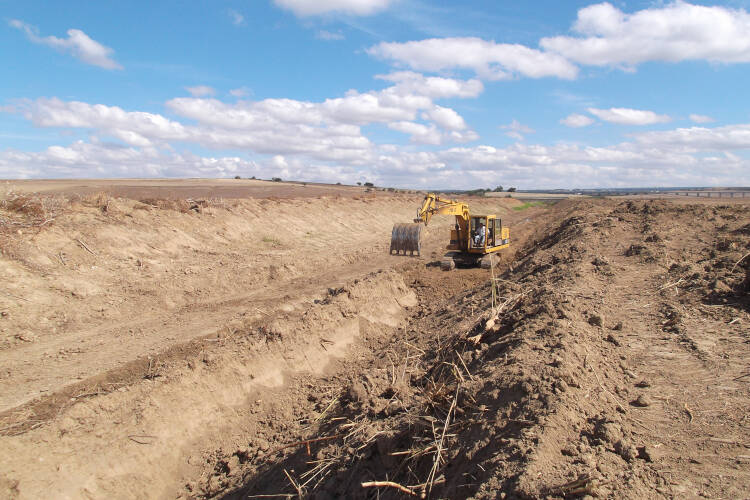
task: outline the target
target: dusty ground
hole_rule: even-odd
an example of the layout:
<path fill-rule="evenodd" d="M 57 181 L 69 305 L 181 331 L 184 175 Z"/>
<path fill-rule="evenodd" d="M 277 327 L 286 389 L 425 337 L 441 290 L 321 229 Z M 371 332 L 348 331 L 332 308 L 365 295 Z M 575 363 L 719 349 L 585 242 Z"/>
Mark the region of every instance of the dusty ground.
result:
<path fill-rule="evenodd" d="M 280 199 L 208 200 L 202 204 L 140 196 L 83 195 L 26 211 L 4 206 L 0 266 L 0 490 L 5 497 L 37 498 L 55 490 L 57 497 L 251 497 L 378 498 L 418 495 L 434 498 L 575 497 L 746 498 L 750 493 L 750 435 L 747 414 L 750 378 L 750 309 L 741 259 L 750 249 L 750 209 L 742 204 L 570 200 L 516 211 L 521 202 L 506 199 L 470 200 L 475 210 L 498 213 L 511 228 L 513 250 L 497 270 L 493 295 L 490 270 L 462 269 L 446 274 L 436 266 L 450 221 L 433 218 L 421 259 L 386 255 L 391 224 L 411 219 L 420 197 L 361 192 L 346 195 Z M 368 481 L 392 481 L 391 485 L 363 487 Z"/>

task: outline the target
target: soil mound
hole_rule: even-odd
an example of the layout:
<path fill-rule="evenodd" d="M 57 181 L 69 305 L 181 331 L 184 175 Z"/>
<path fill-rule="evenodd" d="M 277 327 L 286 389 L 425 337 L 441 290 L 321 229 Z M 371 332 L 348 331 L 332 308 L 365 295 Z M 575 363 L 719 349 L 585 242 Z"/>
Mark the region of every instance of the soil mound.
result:
<path fill-rule="evenodd" d="M 741 229 L 749 214 L 744 206 L 682 206 L 659 202 L 592 203 L 572 208 L 561 205 L 557 218 L 521 251 L 509 270 L 491 283 L 477 286 L 440 301 L 420 292 L 421 310 L 393 342 L 387 355 L 347 376 L 328 380 L 337 390 L 313 407 L 320 417 L 303 439 L 252 457 L 240 477 L 221 472 L 221 488 L 201 490 L 203 495 L 243 499 L 265 494 L 286 494 L 317 498 L 398 498 L 406 496 L 437 498 L 556 498 L 586 496 L 640 498 L 719 495 L 737 497 L 748 496 L 746 405 L 749 395 L 746 360 L 750 352 L 750 299 L 741 287 L 744 271 L 732 266 L 750 247 L 750 239 Z"/>

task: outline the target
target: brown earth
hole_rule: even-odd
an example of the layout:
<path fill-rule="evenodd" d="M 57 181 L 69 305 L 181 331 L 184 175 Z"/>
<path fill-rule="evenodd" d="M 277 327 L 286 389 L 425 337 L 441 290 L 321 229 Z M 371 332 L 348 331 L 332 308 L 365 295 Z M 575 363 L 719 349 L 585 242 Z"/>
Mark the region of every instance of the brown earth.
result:
<path fill-rule="evenodd" d="M 411 219 L 420 197 L 359 191 L 349 196 L 278 199 L 207 200 L 200 203 L 135 196 L 147 203 L 105 195 L 54 198 L 44 205 L 0 204 L 0 388 L 0 495 L 19 498 L 58 497 L 230 497 L 388 498 L 413 494 L 432 498 L 507 497 L 742 498 L 750 496 L 750 436 L 747 415 L 750 378 L 750 308 L 742 258 L 750 249 L 750 209 L 742 204 L 567 200 L 552 206 L 511 210 L 519 201 L 471 199 L 475 211 L 498 213 L 511 228 L 513 250 L 495 270 L 463 269 L 445 273 L 437 265 L 450 220 L 433 218 L 421 259 L 386 255 L 391 224 Z M 390 485 L 363 487 L 369 481 L 392 481 Z"/>

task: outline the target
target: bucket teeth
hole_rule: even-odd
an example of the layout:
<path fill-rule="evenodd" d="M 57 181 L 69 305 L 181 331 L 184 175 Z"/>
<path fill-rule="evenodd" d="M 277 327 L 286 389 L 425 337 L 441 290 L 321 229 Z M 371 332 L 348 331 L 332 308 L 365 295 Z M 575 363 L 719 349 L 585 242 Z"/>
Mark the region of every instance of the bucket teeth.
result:
<path fill-rule="evenodd" d="M 422 224 L 416 223 L 398 223 L 393 226 L 390 250 L 390 254 L 395 250 L 397 254 L 411 252 L 411 256 L 415 253 L 420 256 L 421 246 Z"/>

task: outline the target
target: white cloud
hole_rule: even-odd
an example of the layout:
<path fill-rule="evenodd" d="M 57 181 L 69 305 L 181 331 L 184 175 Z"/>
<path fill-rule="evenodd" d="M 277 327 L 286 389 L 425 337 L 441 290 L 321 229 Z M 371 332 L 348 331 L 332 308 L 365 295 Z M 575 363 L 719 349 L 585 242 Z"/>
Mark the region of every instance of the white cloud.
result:
<path fill-rule="evenodd" d="M 595 120 L 585 115 L 574 113 L 559 121 L 563 124 L 569 127 L 578 128 L 587 126 L 593 124 Z"/>
<path fill-rule="evenodd" d="M 236 26 L 241 26 L 246 24 L 245 21 L 244 15 L 233 9 L 229 9 L 227 12 L 231 22 Z"/>
<path fill-rule="evenodd" d="M 345 39 L 345 36 L 340 32 L 332 32 L 325 30 L 320 30 L 316 32 L 315 38 L 328 41 L 337 41 Z"/>
<path fill-rule="evenodd" d="M 383 10 L 388 7 L 392 0 L 273 0 L 278 6 L 292 11 L 297 16 L 302 17 L 313 16 L 337 12 L 346 14 L 363 16 L 370 15 Z"/>
<path fill-rule="evenodd" d="M 578 75 L 578 68 L 563 57 L 557 54 L 544 52 L 517 44 L 500 44 L 474 37 L 462 38 L 437 38 L 405 42 L 383 42 L 368 49 L 368 54 L 406 66 L 416 70 L 436 72 L 451 69 L 472 69 L 481 79 L 494 80 L 509 79 L 519 75 L 532 78 L 553 77 L 572 79 Z"/>
<path fill-rule="evenodd" d="M 541 47 L 580 64 L 591 65 L 634 66 L 647 61 L 662 61 L 673 62 L 696 60 L 726 63 L 750 62 L 750 15 L 743 9 L 732 9 L 727 7 L 695 5 L 680 1 L 670 3 L 627 14 L 608 3 L 601 3 L 580 9 L 573 30 L 579 36 L 562 36 L 543 38 L 540 42 Z"/>
<path fill-rule="evenodd" d="M 650 146 L 654 146 L 662 148 L 672 148 L 682 151 L 694 152 L 703 151 L 710 151 L 745 150 L 750 149 L 750 124 L 738 124 L 714 128 L 700 127 L 680 128 L 667 131 L 657 131 L 635 134 L 634 137 L 639 144 Z"/>
<path fill-rule="evenodd" d="M 40 37 L 37 28 L 19 20 L 12 20 L 8 23 L 13 27 L 23 31 L 31 42 L 39 44 L 46 45 L 62 52 L 67 52 L 85 63 L 107 69 L 122 69 L 122 66 L 112 59 L 113 49 L 109 48 L 90 38 L 87 34 L 80 30 L 76 29 L 69 29 L 67 32 L 68 38 L 59 38 L 54 36 Z"/>
<path fill-rule="evenodd" d="M 694 122 L 695 123 L 710 123 L 715 121 L 712 117 L 704 115 L 696 114 L 690 114 L 689 116 L 690 120 Z"/>
<path fill-rule="evenodd" d="M 201 85 L 200 86 L 186 87 L 185 88 L 192 96 L 196 97 L 211 96 L 215 95 L 215 89 L 209 86 Z"/>
<path fill-rule="evenodd" d="M 431 76 L 427 77 L 419 73 L 407 71 L 403 71 L 380 75 L 376 75 L 375 78 L 396 83 L 396 87 L 400 93 L 418 93 L 435 99 L 456 97 L 459 98 L 469 98 L 476 97 L 482 93 L 484 89 L 482 82 L 476 79 L 464 80 L 449 78 Z"/>
<path fill-rule="evenodd" d="M 238 88 L 232 89 L 228 93 L 234 97 L 241 98 L 249 96 L 253 93 L 251 89 L 247 87 L 243 86 Z"/>
<path fill-rule="evenodd" d="M 513 119 L 511 123 L 507 125 L 501 125 L 500 128 L 507 131 L 505 135 L 520 141 L 520 140 L 524 140 L 524 135 L 527 134 L 533 133 L 536 131 L 531 128 L 522 124 L 515 119 Z"/>
<path fill-rule="evenodd" d="M 457 112 L 452 109 L 436 105 L 422 113 L 423 119 L 432 121 L 441 127 L 448 130 L 455 130 L 459 131 L 468 128 L 464 120 Z"/>
<path fill-rule="evenodd" d="M 351 89 L 342 97 L 327 99 L 321 102 L 308 102 L 289 99 L 241 100 L 229 103 L 210 97 L 188 97 L 174 98 L 166 103 L 167 108 L 177 116 L 196 122 L 192 125 L 169 119 L 159 114 L 126 111 L 118 107 L 72 101 L 66 102 L 56 98 L 21 101 L 8 110 L 22 113 L 38 127 L 79 128 L 117 139 L 132 147 L 165 147 L 174 142 L 199 144 L 205 148 L 243 150 L 261 154 L 299 155 L 321 161 L 337 161 L 364 164 L 373 159 L 375 147 L 359 127 L 374 124 L 384 125 L 409 134 L 411 142 L 426 144 L 465 143 L 479 138 L 455 110 L 435 104 L 431 95 L 444 97 L 470 95 L 479 91 L 481 84 L 441 78 L 426 79 L 416 74 L 395 76 L 397 83 L 382 90 L 363 93 Z M 215 93 L 210 87 L 191 87 L 191 93 L 202 96 Z M 428 95 L 420 94 L 418 82 L 427 82 L 424 89 Z M 430 123 L 415 124 L 419 118 Z M 415 123 L 409 127 L 403 123 Z"/>
<path fill-rule="evenodd" d="M 631 109 L 627 108 L 612 108 L 608 109 L 588 108 L 587 111 L 602 120 L 612 123 L 627 125 L 647 125 L 659 123 L 665 123 L 671 121 L 671 117 L 667 115 L 659 115 L 652 111 Z"/>

